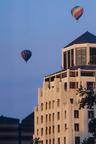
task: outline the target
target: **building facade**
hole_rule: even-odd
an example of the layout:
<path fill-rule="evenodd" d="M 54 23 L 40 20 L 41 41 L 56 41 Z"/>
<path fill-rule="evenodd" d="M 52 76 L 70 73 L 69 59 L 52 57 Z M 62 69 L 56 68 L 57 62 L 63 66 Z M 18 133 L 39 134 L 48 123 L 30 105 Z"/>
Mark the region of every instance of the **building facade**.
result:
<path fill-rule="evenodd" d="M 88 32 L 86 32 L 62 49 L 62 70 L 46 76 L 44 78 L 43 84 L 41 88 L 39 88 L 38 93 L 38 104 L 35 108 L 35 128 L 34 137 L 39 137 L 41 141 L 42 144 L 81 144 L 84 138 L 90 136 L 88 125 L 89 120 L 95 116 L 95 110 L 79 109 L 79 101 L 80 101 L 79 97 L 76 93 L 76 91 L 80 86 L 81 85 L 86 88 L 91 87 L 95 88 L 96 86 L 96 36 Z"/>
<path fill-rule="evenodd" d="M 3 116 L 0 116 L 0 144 L 19 144 L 19 137 L 20 139 L 19 135 L 20 137 L 19 132 L 19 119 L 11 118 Z"/>
<path fill-rule="evenodd" d="M 0 144 L 32 144 L 34 131 L 34 112 L 33 112 L 25 118 L 20 122 L 20 120 L 15 118 L 6 117 L 4 116 L 0 116 Z"/>
<path fill-rule="evenodd" d="M 34 131 L 34 112 L 32 113 L 22 120 L 20 126 L 20 130 L 21 132 L 20 131 L 21 137 L 21 144 L 32 144 L 33 137 Z"/>

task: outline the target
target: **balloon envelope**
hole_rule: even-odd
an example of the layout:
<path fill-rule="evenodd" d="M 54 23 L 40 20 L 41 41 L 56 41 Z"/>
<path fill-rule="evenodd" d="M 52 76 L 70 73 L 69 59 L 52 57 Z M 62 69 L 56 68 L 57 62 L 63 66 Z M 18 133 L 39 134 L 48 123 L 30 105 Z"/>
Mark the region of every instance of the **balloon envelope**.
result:
<path fill-rule="evenodd" d="M 73 17 L 74 16 L 77 21 L 82 15 L 83 15 L 84 11 L 83 7 L 79 6 L 75 6 L 75 7 L 71 9 L 71 13 Z"/>
<path fill-rule="evenodd" d="M 21 53 L 21 57 L 27 62 L 30 58 L 32 56 L 32 52 L 29 50 L 23 50 Z"/>

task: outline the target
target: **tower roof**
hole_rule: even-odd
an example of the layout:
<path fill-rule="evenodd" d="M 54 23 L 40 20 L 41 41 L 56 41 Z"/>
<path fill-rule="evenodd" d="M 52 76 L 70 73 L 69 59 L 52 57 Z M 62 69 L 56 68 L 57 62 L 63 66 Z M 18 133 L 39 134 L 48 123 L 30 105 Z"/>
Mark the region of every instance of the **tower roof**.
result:
<path fill-rule="evenodd" d="M 91 33 L 87 31 L 88 32 L 86 32 L 80 36 L 76 39 L 74 40 L 70 43 L 63 48 L 73 45 L 74 44 L 90 43 L 96 43 L 96 36 Z"/>

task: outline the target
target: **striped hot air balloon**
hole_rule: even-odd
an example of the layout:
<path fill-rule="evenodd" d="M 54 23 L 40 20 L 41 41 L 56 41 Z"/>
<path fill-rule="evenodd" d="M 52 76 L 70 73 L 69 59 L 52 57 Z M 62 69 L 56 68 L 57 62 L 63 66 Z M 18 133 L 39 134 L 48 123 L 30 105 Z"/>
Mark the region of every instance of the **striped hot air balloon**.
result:
<path fill-rule="evenodd" d="M 21 53 L 21 57 L 27 62 L 30 58 L 32 56 L 32 52 L 29 50 L 23 50 Z"/>
<path fill-rule="evenodd" d="M 72 8 L 71 11 L 72 16 L 77 20 L 83 15 L 84 11 L 83 7 L 79 6 L 76 6 Z"/>

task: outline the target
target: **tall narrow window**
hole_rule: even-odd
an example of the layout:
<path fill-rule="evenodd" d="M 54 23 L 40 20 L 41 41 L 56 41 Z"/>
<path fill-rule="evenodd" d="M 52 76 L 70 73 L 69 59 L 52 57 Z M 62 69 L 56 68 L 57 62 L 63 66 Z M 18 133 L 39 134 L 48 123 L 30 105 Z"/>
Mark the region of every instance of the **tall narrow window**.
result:
<path fill-rule="evenodd" d="M 60 138 L 58 138 L 58 144 L 60 144 Z"/>
<path fill-rule="evenodd" d="M 57 130 L 59 134 L 60 132 L 60 125 L 57 125 Z"/>
<path fill-rule="evenodd" d="M 68 68 L 67 67 L 67 60 L 66 62 L 67 58 L 66 52 L 64 52 L 64 69 Z"/>
<path fill-rule="evenodd" d="M 57 107 L 61 106 L 60 105 L 60 99 L 57 99 Z"/>
<path fill-rule="evenodd" d="M 66 144 L 66 137 L 64 137 L 64 144 Z"/>
<path fill-rule="evenodd" d="M 60 112 L 57 112 L 57 120 L 60 120 Z"/>
<path fill-rule="evenodd" d="M 92 64 L 96 64 L 96 48 L 90 48 L 90 62 L 88 63 Z"/>
<path fill-rule="evenodd" d="M 75 50 L 71 49 L 71 66 L 75 65 L 74 64 L 74 51 Z"/>
<path fill-rule="evenodd" d="M 70 66 L 70 51 L 68 51 L 68 69 Z"/>
<path fill-rule="evenodd" d="M 74 125 L 74 130 L 78 132 L 79 130 L 79 125 L 80 124 L 76 123 Z"/>

